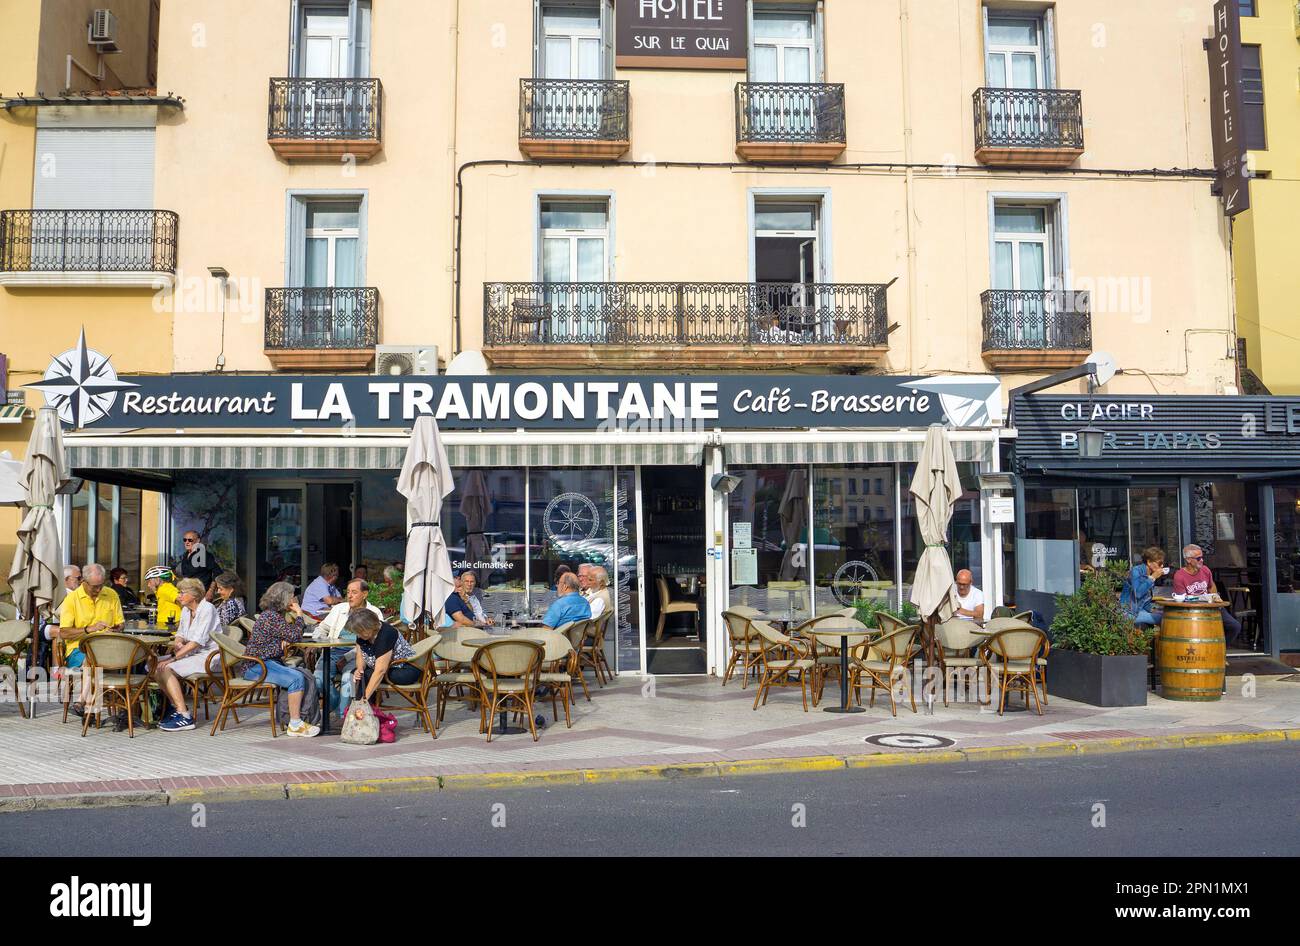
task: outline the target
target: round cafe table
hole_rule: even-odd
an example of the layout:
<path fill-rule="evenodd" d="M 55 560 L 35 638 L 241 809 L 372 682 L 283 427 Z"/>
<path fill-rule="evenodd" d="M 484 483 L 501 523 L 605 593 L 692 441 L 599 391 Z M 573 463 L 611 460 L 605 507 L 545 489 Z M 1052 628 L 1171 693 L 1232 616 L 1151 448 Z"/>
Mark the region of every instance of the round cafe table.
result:
<path fill-rule="evenodd" d="M 328 691 L 332 684 L 331 649 L 337 647 L 350 647 L 356 641 L 325 641 L 303 640 L 289 644 L 289 648 L 295 648 L 305 650 L 321 650 L 318 661 L 323 660 L 323 692 L 319 695 L 322 714 L 322 721 L 320 735 L 330 735 L 330 709 L 331 695 Z"/>
<path fill-rule="evenodd" d="M 800 630 L 801 634 L 812 638 L 816 641 L 825 638 L 833 639 L 838 638 L 840 655 L 840 680 L 841 698 L 839 706 L 830 706 L 823 708 L 824 713 L 849 714 L 862 713 L 866 711 L 864 707 L 849 705 L 848 680 L 848 653 L 850 648 L 849 637 L 862 638 L 857 643 L 864 642 L 874 635 L 866 626 L 855 620 L 846 618 L 833 618 Z M 816 663 L 816 652 L 814 647 L 813 658 Z"/>
<path fill-rule="evenodd" d="M 470 638 L 459 641 L 463 645 L 477 649 L 499 641 L 515 639 L 532 641 L 541 644 L 541 640 L 528 634 L 528 628 L 513 629 L 513 633 L 503 634 L 494 636 Z M 508 712 L 503 710 L 500 715 L 500 726 L 494 731 L 504 734 L 518 734 L 529 732 L 528 728 L 508 725 Z"/>

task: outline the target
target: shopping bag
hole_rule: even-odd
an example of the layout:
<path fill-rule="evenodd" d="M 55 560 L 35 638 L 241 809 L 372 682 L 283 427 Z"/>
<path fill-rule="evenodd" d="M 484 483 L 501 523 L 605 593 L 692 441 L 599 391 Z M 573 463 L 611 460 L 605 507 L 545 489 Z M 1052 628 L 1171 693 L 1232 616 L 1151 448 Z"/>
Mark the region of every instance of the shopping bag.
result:
<path fill-rule="evenodd" d="M 394 714 L 381 710 L 377 709 L 373 711 L 379 723 L 379 742 L 386 744 L 396 742 L 397 720 Z"/>
<path fill-rule="evenodd" d="M 379 741 L 380 733 L 379 721 L 369 703 L 363 700 L 354 700 L 349 706 L 344 721 L 341 733 L 341 741 L 348 744 L 359 745 L 372 745 Z"/>

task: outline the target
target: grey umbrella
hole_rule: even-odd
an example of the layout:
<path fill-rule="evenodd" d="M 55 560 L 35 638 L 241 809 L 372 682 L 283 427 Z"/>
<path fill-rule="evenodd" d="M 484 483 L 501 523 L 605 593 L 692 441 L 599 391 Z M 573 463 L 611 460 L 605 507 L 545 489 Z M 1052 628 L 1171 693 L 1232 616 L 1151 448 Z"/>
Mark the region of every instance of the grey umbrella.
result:
<path fill-rule="evenodd" d="M 480 469 L 469 470 L 462 482 L 459 510 L 466 522 L 465 559 L 471 563 L 487 560 L 490 550 L 484 531 L 490 511 L 490 497 L 486 474 Z"/>
<path fill-rule="evenodd" d="M 451 467 L 433 415 L 421 415 L 416 421 L 397 485 L 398 492 L 407 498 L 408 532 L 403 582 L 408 620 L 415 624 L 427 616 L 429 624 L 436 625 L 441 622 L 446 600 L 453 590 L 454 578 L 440 520 L 443 501 L 454 489 Z"/>
<path fill-rule="evenodd" d="M 33 638 L 28 662 L 38 653 L 40 619 L 53 620 L 65 595 L 62 579 L 63 560 L 58 527 L 53 508 L 56 492 L 67 483 L 68 475 L 61 430 L 56 410 L 47 406 L 38 411 L 19 478 L 24 494 L 22 505 L 25 510 L 16 534 L 17 546 L 8 578 L 15 603 L 33 623 Z"/>
<path fill-rule="evenodd" d="M 910 596 L 931 631 L 935 622 L 947 620 L 955 611 L 952 596 L 954 574 L 945 543 L 953 505 L 961 495 L 962 489 L 952 449 L 945 430 L 941 425 L 935 424 L 929 427 L 910 490 L 915 502 L 917 519 L 925 546 L 919 558 Z"/>
<path fill-rule="evenodd" d="M 799 468 L 791 471 L 778 509 L 782 533 L 786 548 L 779 574 L 779 581 L 806 579 L 809 549 L 803 548 L 801 561 L 798 557 L 797 546 L 801 537 L 805 534 L 808 526 L 808 482 L 806 469 Z"/>

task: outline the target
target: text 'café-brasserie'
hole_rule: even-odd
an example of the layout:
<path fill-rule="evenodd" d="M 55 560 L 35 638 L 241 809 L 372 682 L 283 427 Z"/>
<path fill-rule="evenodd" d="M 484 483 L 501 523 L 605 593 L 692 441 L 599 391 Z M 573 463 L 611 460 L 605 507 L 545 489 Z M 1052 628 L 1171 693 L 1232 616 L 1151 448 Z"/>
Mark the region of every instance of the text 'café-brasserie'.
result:
<path fill-rule="evenodd" d="M 404 558 L 406 510 L 395 484 L 415 416 L 430 411 L 439 419 L 456 481 L 440 517 L 454 563 L 477 569 L 488 612 L 540 613 L 551 599 L 556 568 L 588 562 L 605 567 L 617 610 L 616 631 L 607 642 L 609 663 L 622 672 L 706 673 L 725 666 L 726 636 L 719 614 L 727 606 L 746 604 L 794 621 L 873 597 L 896 609 L 907 598 L 923 544 L 908 489 L 928 424 L 948 424 L 964 490 L 950 533 L 955 565 L 970 568 L 992 601 L 1001 597 L 1001 527 L 983 516 L 978 476 L 999 468 L 1002 393 L 996 377 L 762 376 L 442 376 L 399 378 L 367 376 L 117 376 L 102 355 L 88 349 L 57 358 L 40 387 L 61 411 L 70 466 L 85 482 L 65 517 L 72 549 L 93 505 L 116 511 L 114 497 L 127 490 L 156 492 L 161 506 L 159 544 L 175 555 L 184 530 L 196 529 L 221 564 L 239 571 L 252 598 L 276 580 L 309 581 L 324 562 L 369 566 L 371 575 Z M 78 365 L 96 366 L 94 382 L 77 381 Z"/>

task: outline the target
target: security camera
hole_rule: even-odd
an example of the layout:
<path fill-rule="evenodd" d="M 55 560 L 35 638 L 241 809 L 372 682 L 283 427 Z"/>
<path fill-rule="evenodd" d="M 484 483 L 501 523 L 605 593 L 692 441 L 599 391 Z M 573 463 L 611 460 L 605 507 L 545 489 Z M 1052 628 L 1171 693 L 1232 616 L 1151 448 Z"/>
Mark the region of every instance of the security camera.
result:
<path fill-rule="evenodd" d="M 711 479 L 711 488 L 715 491 L 723 495 L 727 495 L 733 492 L 741 483 L 741 478 L 731 474 L 721 473 L 723 474 L 715 474 Z"/>

